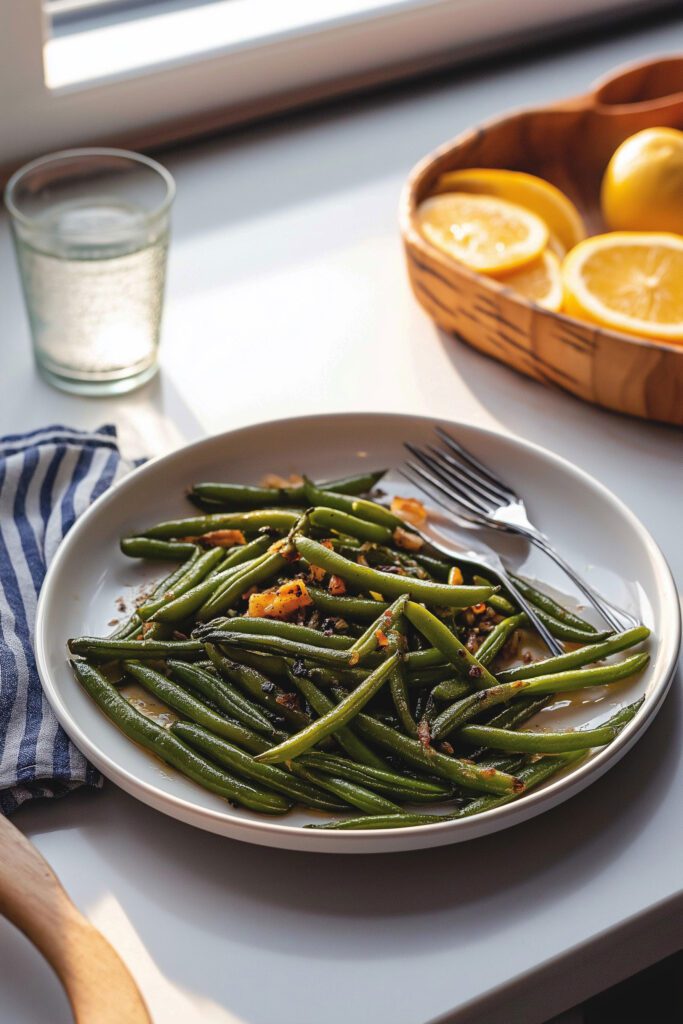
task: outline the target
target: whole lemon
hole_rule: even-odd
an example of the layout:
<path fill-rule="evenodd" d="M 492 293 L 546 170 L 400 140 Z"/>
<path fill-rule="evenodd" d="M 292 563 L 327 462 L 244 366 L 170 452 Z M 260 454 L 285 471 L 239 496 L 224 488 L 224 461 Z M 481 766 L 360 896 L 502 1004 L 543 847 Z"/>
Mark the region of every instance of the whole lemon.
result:
<path fill-rule="evenodd" d="M 609 162 L 602 181 L 601 202 L 603 217 L 608 227 L 613 230 L 665 231 L 683 234 L 683 132 L 669 127 L 656 127 L 643 130 L 626 139 L 617 149 Z"/>

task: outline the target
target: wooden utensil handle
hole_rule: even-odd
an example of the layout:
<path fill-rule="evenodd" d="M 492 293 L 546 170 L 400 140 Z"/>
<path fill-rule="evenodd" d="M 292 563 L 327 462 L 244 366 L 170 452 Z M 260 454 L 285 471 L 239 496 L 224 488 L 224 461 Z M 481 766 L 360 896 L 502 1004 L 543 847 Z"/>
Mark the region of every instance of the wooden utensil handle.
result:
<path fill-rule="evenodd" d="M 5 818 L 0 815 L 0 912 L 24 932 L 54 968 L 66 990 L 77 1024 L 152 1024 L 142 997 L 125 965 L 103 936 L 84 918 L 71 901 L 47 863 L 32 844 Z"/>

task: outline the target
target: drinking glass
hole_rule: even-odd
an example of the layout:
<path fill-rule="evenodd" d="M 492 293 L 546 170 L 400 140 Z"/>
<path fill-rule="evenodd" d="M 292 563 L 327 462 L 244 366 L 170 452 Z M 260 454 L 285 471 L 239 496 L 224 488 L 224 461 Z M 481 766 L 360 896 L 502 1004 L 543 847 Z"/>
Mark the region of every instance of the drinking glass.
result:
<path fill-rule="evenodd" d="M 156 371 L 169 235 L 170 210 L 175 190 L 173 178 L 162 165 L 142 155 L 117 149 L 87 148 L 64 151 L 35 160 L 17 171 L 9 181 L 5 193 L 38 369 L 47 380 L 62 390 L 89 395 L 114 394 L 129 391 L 151 378 Z"/>

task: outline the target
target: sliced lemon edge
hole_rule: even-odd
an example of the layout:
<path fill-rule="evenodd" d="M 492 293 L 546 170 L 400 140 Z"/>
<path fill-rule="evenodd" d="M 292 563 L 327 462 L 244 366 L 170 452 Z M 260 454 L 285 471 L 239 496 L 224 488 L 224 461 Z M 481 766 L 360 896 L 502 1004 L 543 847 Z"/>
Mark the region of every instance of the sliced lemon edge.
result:
<path fill-rule="evenodd" d="M 553 250 L 547 247 L 532 263 L 540 262 L 544 263 L 551 286 L 547 294 L 539 298 L 534 298 L 526 294 L 516 285 L 515 280 L 517 273 L 522 274 L 532 268 L 532 264 L 527 264 L 517 269 L 495 277 L 501 284 L 513 290 L 530 302 L 543 308 L 558 313 L 562 308 L 564 297 L 561 268 L 561 261 Z"/>
<path fill-rule="evenodd" d="M 446 191 L 460 191 L 492 195 L 525 206 L 525 197 L 532 196 L 538 200 L 538 206 L 529 206 L 530 210 L 546 222 L 552 233 L 556 234 L 565 249 L 569 249 L 587 237 L 587 230 L 579 210 L 563 191 L 542 177 L 525 172 L 496 168 L 480 168 L 476 167 L 446 172 L 438 178 L 436 189 L 439 193 Z M 548 211 L 558 213 L 562 224 L 553 223 Z"/>
<path fill-rule="evenodd" d="M 501 197 L 484 194 L 477 195 L 477 199 L 487 200 L 498 208 L 502 207 L 507 210 L 510 217 L 525 222 L 529 231 L 529 239 L 533 240 L 526 252 L 510 251 L 507 259 L 500 259 L 495 262 L 471 261 L 456 253 L 457 246 L 445 246 L 425 216 L 431 208 L 438 208 L 448 196 L 464 196 L 471 200 L 474 193 L 447 192 L 429 196 L 420 203 L 416 211 L 420 232 L 426 240 L 441 252 L 477 273 L 488 275 L 495 275 L 520 268 L 534 261 L 545 249 L 549 240 L 549 230 L 542 218 L 522 205 Z"/>
<path fill-rule="evenodd" d="M 591 236 L 573 248 L 567 255 L 561 266 L 565 311 L 572 315 L 586 317 L 599 326 L 620 330 L 625 333 L 642 337 L 675 342 L 683 342 L 683 323 L 667 325 L 657 321 L 646 320 L 621 314 L 603 303 L 585 284 L 580 270 L 587 258 L 602 250 L 608 250 L 620 247 L 647 248 L 657 245 L 683 252 L 683 236 L 665 232 L 610 232 L 602 235 Z"/>

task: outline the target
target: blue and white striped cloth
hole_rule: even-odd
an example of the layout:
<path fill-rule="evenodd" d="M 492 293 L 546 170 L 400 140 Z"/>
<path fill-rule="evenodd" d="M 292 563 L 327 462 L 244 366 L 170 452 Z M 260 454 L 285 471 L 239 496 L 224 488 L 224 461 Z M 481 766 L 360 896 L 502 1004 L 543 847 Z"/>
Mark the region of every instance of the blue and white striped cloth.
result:
<path fill-rule="evenodd" d="M 33 635 L 37 601 L 46 570 L 60 542 L 80 514 L 114 482 L 132 467 L 120 458 L 114 427 L 106 426 L 90 433 L 53 425 L 31 433 L 0 438 L 0 813 L 10 814 L 21 804 L 35 797 L 57 797 L 81 785 L 101 786 L 101 777 L 68 738 L 45 699 L 38 676 L 33 650 Z"/>

